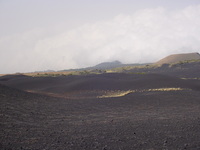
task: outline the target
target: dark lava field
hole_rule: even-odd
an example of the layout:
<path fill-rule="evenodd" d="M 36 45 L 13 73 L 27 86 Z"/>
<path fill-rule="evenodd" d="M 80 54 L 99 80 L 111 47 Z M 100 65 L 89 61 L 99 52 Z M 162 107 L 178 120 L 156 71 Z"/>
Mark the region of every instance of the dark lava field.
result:
<path fill-rule="evenodd" d="M 170 150 L 174 149 L 181 150 L 185 149 L 194 150 L 200 149 L 200 63 L 191 64 L 187 65 L 175 66 L 171 68 L 163 66 L 158 69 L 138 69 L 120 73 L 111 73 L 49 77 L 33 77 L 22 75 L 7 75 L 0 77 L 0 149 L 5 150 L 143 150 L 161 150 L 159 149 Z"/>

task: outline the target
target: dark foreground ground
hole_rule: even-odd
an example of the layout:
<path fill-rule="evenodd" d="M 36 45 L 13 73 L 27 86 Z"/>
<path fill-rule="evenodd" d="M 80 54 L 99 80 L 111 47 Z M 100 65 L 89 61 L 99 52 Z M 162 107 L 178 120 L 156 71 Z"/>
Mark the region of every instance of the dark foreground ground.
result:
<path fill-rule="evenodd" d="M 154 74 L 139 75 L 133 74 L 105 74 L 101 75 L 78 76 L 49 78 L 33 78 L 21 76 L 17 77 L 2 77 L 0 83 L 5 85 L 0 85 L 0 113 L 1 117 L 0 126 L 0 149 L 24 149 L 29 150 L 33 149 L 60 150 L 117 150 L 154 149 L 158 150 L 163 149 L 187 149 L 196 150 L 200 149 L 200 81 L 192 79 L 185 80 L 169 76 Z M 138 92 L 131 93 L 121 97 L 97 98 L 102 91 L 108 91 L 110 90 L 138 90 Z M 179 91 L 148 91 L 148 89 L 169 88 L 179 88 L 184 89 Z"/>

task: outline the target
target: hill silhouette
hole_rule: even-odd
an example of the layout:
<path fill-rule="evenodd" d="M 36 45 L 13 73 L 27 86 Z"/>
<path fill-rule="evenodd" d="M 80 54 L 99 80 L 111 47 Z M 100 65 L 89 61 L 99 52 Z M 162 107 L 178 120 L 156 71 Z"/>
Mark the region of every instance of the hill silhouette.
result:
<path fill-rule="evenodd" d="M 186 53 L 182 54 L 174 54 L 166 57 L 162 59 L 155 63 L 158 64 L 167 64 L 176 63 L 182 61 L 192 60 L 196 60 L 200 59 L 200 54 L 198 53 Z"/>
<path fill-rule="evenodd" d="M 115 61 L 111 62 L 104 62 L 97 65 L 91 68 L 95 69 L 110 69 L 123 66 L 123 64 L 119 61 Z"/>

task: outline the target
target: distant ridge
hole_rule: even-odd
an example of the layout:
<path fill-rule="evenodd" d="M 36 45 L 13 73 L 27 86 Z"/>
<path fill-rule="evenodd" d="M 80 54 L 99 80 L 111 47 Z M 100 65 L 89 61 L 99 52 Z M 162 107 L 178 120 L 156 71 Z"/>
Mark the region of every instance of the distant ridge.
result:
<path fill-rule="evenodd" d="M 155 64 L 159 64 L 159 65 L 163 64 L 167 64 L 176 63 L 180 61 L 195 60 L 196 60 L 200 59 L 200 54 L 196 52 L 197 53 L 190 53 L 176 54 L 170 55 L 162 59 L 155 63 Z"/>
<path fill-rule="evenodd" d="M 117 61 L 108 62 L 104 62 L 91 67 L 76 69 L 62 70 L 63 71 L 77 71 L 90 70 L 101 69 L 99 70 L 111 69 L 119 67 L 122 67 L 126 65 L 124 64 L 123 64 L 119 61 L 115 60 Z"/>
<path fill-rule="evenodd" d="M 115 61 L 111 62 L 104 62 L 97 65 L 92 68 L 96 69 L 111 69 L 117 67 L 119 67 L 123 65 L 120 61 Z"/>

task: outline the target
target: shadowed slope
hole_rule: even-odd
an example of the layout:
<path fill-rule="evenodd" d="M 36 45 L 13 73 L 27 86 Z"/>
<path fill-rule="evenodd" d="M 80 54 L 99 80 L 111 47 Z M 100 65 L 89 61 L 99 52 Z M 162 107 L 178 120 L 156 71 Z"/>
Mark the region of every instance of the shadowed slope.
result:
<path fill-rule="evenodd" d="M 120 91 L 117 93 L 126 93 L 130 90 L 138 90 L 138 91 L 151 89 L 166 88 L 182 88 L 187 89 L 200 90 L 200 86 L 199 82 L 184 80 L 174 77 L 164 75 L 154 74 L 142 74 L 144 75 L 136 74 L 131 74 L 116 73 L 112 74 L 89 75 L 83 76 L 74 76 L 52 77 L 15 77 L 8 80 L 4 80 L 4 78 L 0 78 L 2 84 L 4 84 L 8 86 L 35 93 L 40 93 L 53 95 L 57 97 L 69 97 L 73 98 L 74 96 L 79 98 L 84 97 L 98 97 L 103 95 L 107 92 L 115 93 L 118 95 L 125 95 L 123 94 L 118 94 L 115 92 Z"/>
<path fill-rule="evenodd" d="M 199 79 L 200 77 L 200 59 L 198 60 L 191 61 L 185 62 L 180 62 L 172 64 L 154 65 L 147 66 L 135 68 L 126 71 L 126 72 L 133 73 L 148 73 L 161 74 L 171 76 L 182 78 L 194 78 Z"/>

